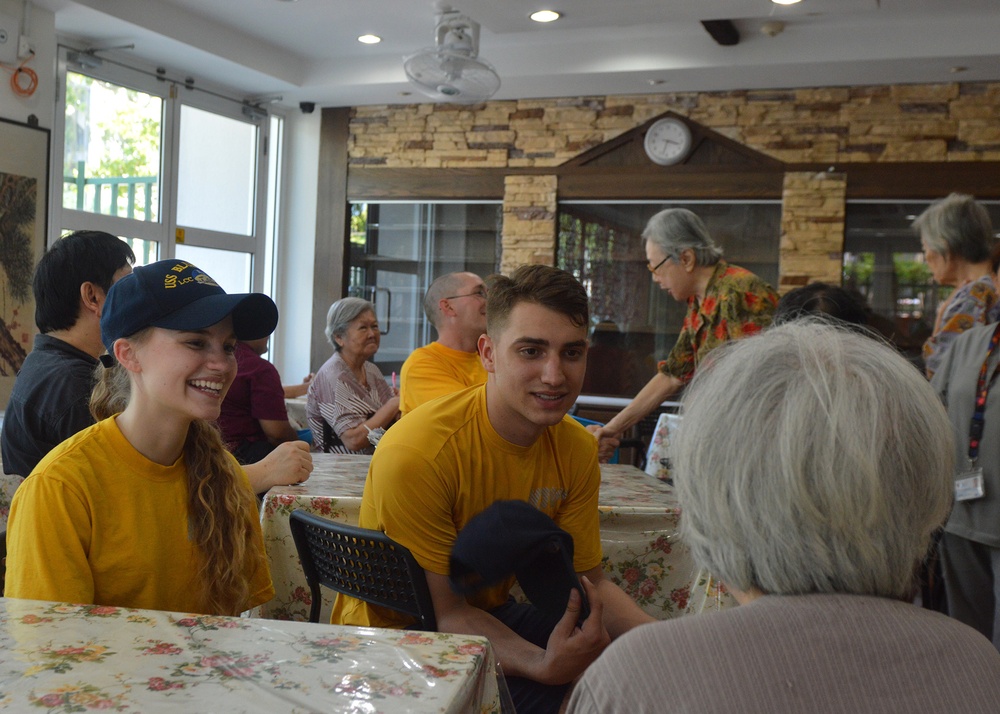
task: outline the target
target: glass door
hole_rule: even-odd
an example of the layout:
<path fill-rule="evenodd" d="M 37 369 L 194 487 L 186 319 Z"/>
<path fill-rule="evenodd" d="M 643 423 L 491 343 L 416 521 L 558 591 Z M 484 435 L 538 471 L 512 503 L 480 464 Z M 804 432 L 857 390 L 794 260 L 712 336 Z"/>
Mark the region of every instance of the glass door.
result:
<path fill-rule="evenodd" d="M 386 202 L 375 204 L 356 202 L 351 205 L 351 235 L 349 253 L 350 294 L 374 302 L 383 335 L 380 348 L 373 360 L 385 374 L 400 370 L 403 361 L 416 348 L 434 340 L 437 336 L 423 312 L 422 298 L 433 279 L 450 272 L 467 271 L 485 277 L 497 270 L 502 211 L 500 203 L 438 203 Z"/>
<path fill-rule="evenodd" d="M 202 102 L 199 107 L 185 101 L 178 103 L 178 119 L 175 256 L 194 263 L 208 272 L 229 292 L 244 292 L 263 289 L 262 270 L 256 281 L 253 272 L 255 254 L 263 254 L 263 221 L 255 220 L 266 208 L 261 202 L 266 196 L 267 163 L 264 155 L 262 135 L 267 129 L 266 117 L 244 116 L 232 102 Z"/>
<path fill-rule="evenodd" d="M 55 137 L 62 139 L 63 149 L 52 162 L 61 201 L 53 211 L 56 235 L 82 229 L 107 231 L 130 242 L 140 264 L 173 257 L 192 261 L 212 275 L 228 291 L 263 290 L 270 287 L 265 277 L 264 243 L 269 234 L 266 218 L 269 205 L 276 210 L 276 197 L 267 195 L 268 177 L 277 174 L 277 166 L 267 158 L 268 134 L 276 124 L 267 112 L 221 95 L 179 87 L 175 82 L 65 47 L 60 49 L 60 93 Z"/>

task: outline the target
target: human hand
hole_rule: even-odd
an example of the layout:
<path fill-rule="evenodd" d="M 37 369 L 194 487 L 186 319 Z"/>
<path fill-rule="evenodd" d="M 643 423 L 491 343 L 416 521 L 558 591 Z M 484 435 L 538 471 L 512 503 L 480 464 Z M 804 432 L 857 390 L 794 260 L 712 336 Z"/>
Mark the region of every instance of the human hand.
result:
<path fill-rule="evenodd" d="M 302 380 L 302 384 L 307 386 L 311 383 L 315 376 L 315 374 L 311 372 Z"/>
<path fill-rule="evenodd" d="M 582 673 L 603 651 L 612 641 L 603 623 L 603 605 L 596 587 L 584 576 L 579 579 L 586 593 L 591 612 L 581 627 L 577 625 L 582 604 L 581 595 L 575 588 L 571 590 L 566 611 L 551 633 L 541 662 L 536 681 L 546 684 L 558 685 L 570 682 Z"/>
<path fill-rule="evenodd" d="M 266 469 L 267 478 L 270 486 L 286 485 L 301 483 L 307 480 L 313 469 L 313 462 L 308 443 L 302 441 L 288 441 L 280 444 L 266 457 L 259 462 L 262 468 Z"/>
<path fill-rule="evenodd" d="M 594 435 L 598 442 L 598 454 L 600 463 L 608 463 L 621 442 L 618 434 L 607 431 L 606 427 L 595 425 L 590 425 L 585 428 Z"/>

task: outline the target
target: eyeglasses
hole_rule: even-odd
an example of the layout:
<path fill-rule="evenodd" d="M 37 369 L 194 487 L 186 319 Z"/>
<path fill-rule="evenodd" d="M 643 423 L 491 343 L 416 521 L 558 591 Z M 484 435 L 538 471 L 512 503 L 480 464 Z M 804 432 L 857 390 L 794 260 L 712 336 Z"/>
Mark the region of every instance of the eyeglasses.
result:
<path fill-rule="evenodd" d="M 647 268 L 650 273 L 655 273 L 666 261 L 670 259 L 670 256 L 667 256 L 660 261 L 656 266 L 651 266 L 647 261 Z"/>
<path fill-rule="evenodd" d="M 487 297 L 487 290 L 485 287 L 481 287 L 475 291 L 470 293 L 450 296 L 446 296 L 442 299 L 455 299 L 465 297 L 477 297 L 481 298 L 485 300 Z"/>

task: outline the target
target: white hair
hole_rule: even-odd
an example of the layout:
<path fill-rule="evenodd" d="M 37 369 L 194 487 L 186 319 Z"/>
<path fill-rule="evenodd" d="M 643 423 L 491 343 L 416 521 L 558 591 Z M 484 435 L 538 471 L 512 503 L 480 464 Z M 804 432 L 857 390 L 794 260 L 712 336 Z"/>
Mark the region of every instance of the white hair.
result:
<path fill-rule="evenodd" d="M 670 258 L 678 260 L 683 252 L 689 249 L 693 251 L 696 264 L 700 266 L 708 266 L 717 264 L 723 254 L 722 249 L 714 242 L 701 218 L 690 210 L 679 208 L 661 210 L 650 219 L 642 233 L 643 239 L 656 245 Z"/>
<path fill-rule="evenodd" d="M 328 340 L 338 353 L 342 347 L 336 342 L 336 337 L 343 337 L 351 323 L 364 312 L 375 312 L 374 304 L 366 300 L 354 297 L 347 297 L 334 302 L 329 309 L 327 315 L 325 333 Z"/>
<path fill-rule="evenodd" d="M 775 594 L 836 592 L 904 598 L 913 594 L 915 565 L 925 555 L 931 533 L 944 522 L 951 505 L 953 457 L 952 431 L 943 406 L 923 376 L 892 348 L 873 338 L 824 323 L 798 320 L 714 350 L 684 398 L 683 421 L 672 445 L 675 480 L 682 509 L 682 534 L 698 561 L 733 588 Z"/>
<path fill-rule="evenodd" d="M 912 227 L 919 232 L 924 247 L 943 256 L 956 256 L 972 263 L 980 263 L 990 259 L 995 243 L 989 212 L 970 195 L 953 193 L 933 203 L 912 223 Z"/>

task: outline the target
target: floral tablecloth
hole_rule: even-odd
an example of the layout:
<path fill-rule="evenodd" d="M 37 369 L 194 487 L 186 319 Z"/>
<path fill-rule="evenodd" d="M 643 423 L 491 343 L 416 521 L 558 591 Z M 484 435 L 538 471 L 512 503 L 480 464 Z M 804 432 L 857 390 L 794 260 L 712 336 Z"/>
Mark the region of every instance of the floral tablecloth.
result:
<path fill-rule="evenodd" d="M 718 609 L 735 604 L 730 595 L 706 573 L 698 569 L 679 536 L 679 513 L 672 487 L 629 465 L 603 465 L 599 508 L 604 571 L 651 615 L 661 620 L 684 613 Z M 261 511 L 262 528 L 276 594 L 274 599 L 260 608 L 260 616 L 280 619 L 307 620 L 311 599 L 289 528 L 289 513 L 300 508 L 336 521 L 357 524 L 362 493 L 371 456 L 363 455 L 314 454 L 314 470 L 309 480 L 301 485 L 272 488 L 265 496 Z M 327 622 L 334 594 L 323 588 L 324 603 L 320 621 Z"/>
<path fill-rule="evenodd" d="M 87 712 L 97 710 L 139 712 L 367 712 L 445 712 L 457 714 L 500 711 L 493 651 L 485 638 L 434 633 L 205 616 L 90 605 L 74 605 L 0 598 L 0 709 L 21 712 Z"/>

